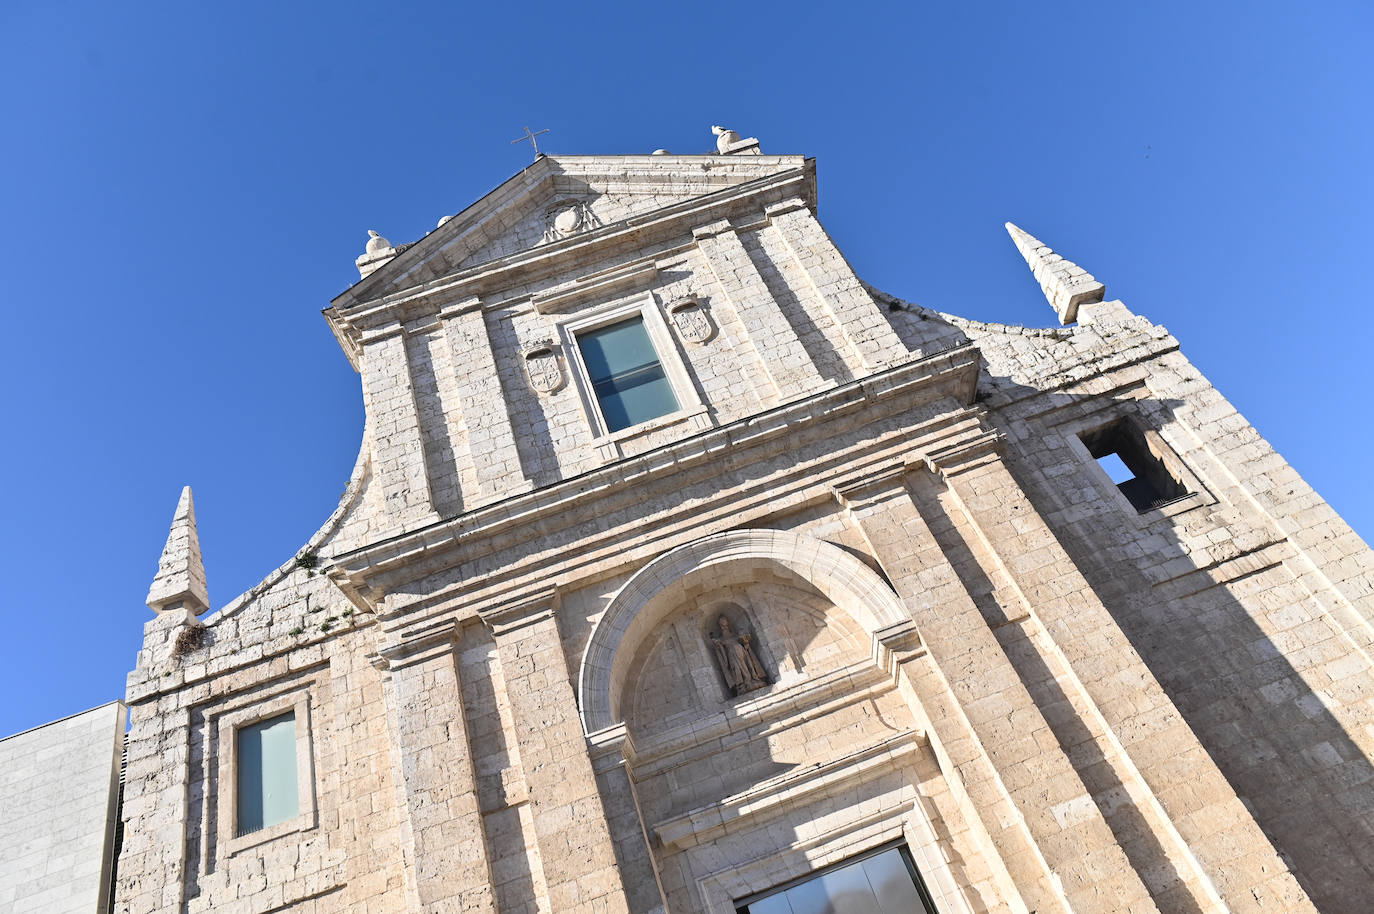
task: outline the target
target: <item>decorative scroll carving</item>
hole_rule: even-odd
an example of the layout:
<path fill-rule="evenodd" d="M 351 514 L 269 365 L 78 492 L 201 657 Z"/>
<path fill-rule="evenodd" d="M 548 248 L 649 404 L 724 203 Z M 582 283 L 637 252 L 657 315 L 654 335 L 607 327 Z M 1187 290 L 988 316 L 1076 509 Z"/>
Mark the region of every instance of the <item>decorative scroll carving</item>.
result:
<path fill-rule="evenodd" d="M 672 305 L 669 310 L 670 316 L 681 337 L 688 342 L 699 344 L 709 341 L 716 333 L 715 326 L 704 306 L 697 299 L 688 299 Z"/>
<path fill-rule="evenodd" d="M 768 686 L 768 677 L 753 647 L 751 635 L 747 632 L 737 633 L 730 621 L 724 614 L 717 619 L 717 631 L 711 633 L 710 638 L 716 659 L 726 683 L 733 695 L 738 696 Z"/>
<path fill-rule="evenodd" d="M 531 386 L 541 393 L 552 393 L 560 389 L 565 382 L 565 376 L 554 346 L 550 343 L 540 343 L 525 353 L 526 367 Z"/>

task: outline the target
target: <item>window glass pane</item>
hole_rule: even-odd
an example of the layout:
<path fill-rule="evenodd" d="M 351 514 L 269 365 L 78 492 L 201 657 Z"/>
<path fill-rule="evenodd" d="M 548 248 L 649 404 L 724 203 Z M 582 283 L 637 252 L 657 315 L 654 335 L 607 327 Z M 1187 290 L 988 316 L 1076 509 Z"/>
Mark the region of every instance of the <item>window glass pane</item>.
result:
<path fill-rule="evenodd" d="M 792 907 L 794 914 L 832 914 L 828 902 L 828 895 L 822 882 L 818 879 L 813 879 L 796 886 L 782 893 L 786 896 Z"/>
<path fill-rule="evenodd" d="M 827 900 L 827 906 L 818 910 L 827 914 L 874 914 L 879 910 L 877 901 L 860 864 L 853 864 L 829 872 L 817 879 L 814 884 L 819 884 L 824 888 Z"/>
<path fill-rule="evenodd" d="M 738 910 L 747 914 L 934 914 L 925 904 L 915 882 L 914 871 L 904 857 L 901 848 L 894 847 L 868 858 L 831 869 L 760 899 L 755 900 Z"/>
<path fill-rule="evenodd" d="M 782 892 L 750 904 L 747 909 L 747 914 L 796 914 L 788 901 L 786 892 Z"/>
<path fill-rule="evenodd" d="M 241 728 L 237 732 L 237 833 L 243 835 L 295 817 L 298 813 L 298 794 L 294 711 Z"/>
<path fill-rule="evenodd" d="M 614 432 L 676 411 L 679 406 L 640 317 L 627 320 L 578 335 L 578 344 L 608 431 Z"/>
<path fill-rule="evenodd" d="M 905 862 L 896 848 L 862 861 L 861 865 L 877 897 L 878 905 L 874 910 L 887 914 L 907 914 L 926 910 Z"/>

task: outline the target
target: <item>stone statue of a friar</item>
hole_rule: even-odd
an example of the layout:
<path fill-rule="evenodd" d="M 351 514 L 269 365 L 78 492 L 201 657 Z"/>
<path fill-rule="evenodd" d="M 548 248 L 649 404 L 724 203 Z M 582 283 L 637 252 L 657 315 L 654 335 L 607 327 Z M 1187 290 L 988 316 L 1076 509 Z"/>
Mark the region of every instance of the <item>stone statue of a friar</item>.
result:
<path fill-rule="evenodd" d="M 747 633 L 736 633 L 728 618 L 723 615 L 717 621 L 718 631 L 711 634 L 711 641 L 719 664 L 727 684 L 736 696 L 765 687 L 769 684 L 766 673 L 753 648 L 751 636 Z"/>

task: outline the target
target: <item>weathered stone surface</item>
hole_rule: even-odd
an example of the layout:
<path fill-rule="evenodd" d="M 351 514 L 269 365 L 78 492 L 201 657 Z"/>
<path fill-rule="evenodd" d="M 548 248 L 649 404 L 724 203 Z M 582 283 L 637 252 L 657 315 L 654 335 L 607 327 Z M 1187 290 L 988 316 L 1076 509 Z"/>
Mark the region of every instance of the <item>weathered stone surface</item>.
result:
<path fill-rule="evenodd" d="M 375 269 L 335 301 L 326 318 L 361 376 L 368 416 L 359 462 L 338 510 L 300 552 L 256 588 L 202 621 L 169 612 L 151 622 L 127 691 L 133 717 L 117 912 L 733 912 L 739 900 L 896 841 L 908 848 L 940 912 L 1364 912 L 1374 866 L 1372 553 L 1185 358 L 1168 332 L 1103 297 L 1101 283 L 1009 226 L 1066 329 L 1013 328 L 926 310 L 861 284 L 815 218 L 814 163 L 734 147 L 729 155 L 545 157 L 413 245 L 377 247 Z M 216 772 L 225 725 L 290 701 L 307 716 L 314 805 L 261 838 L 219 839 L 226 792 Z M 611 433 L 580 349 L 579 332 L 640 319 L 678 408 Z M 1093 458 L 1113 428 L 1178 494 L 1137 509 Z M 750 638 L 766 687 L 731 688 L 710 641 L 722 615 Z"/>
<path fill-rule="evenodd" d="M 1062 324 L 1070 324 L 1076 321 L 1080 305 L 1102 301 L 1106 287 L 1082 268 L 1058 255 L 1046 245 L 1011 223 L 1006 223 L 1006 228 L 1040 285 L 1047 299 L 1058 315 Z"/>
<path fill-rule="evenodd" d="M 152 583 L 146 602 L 156 613 L 179 605 L 197 614 L 207 611 L 210 605 L 202 556 L 198 536 L 192 491 L 189 485 L 182 490 L 166 543 L 159 561 L 158 571 Z"/>

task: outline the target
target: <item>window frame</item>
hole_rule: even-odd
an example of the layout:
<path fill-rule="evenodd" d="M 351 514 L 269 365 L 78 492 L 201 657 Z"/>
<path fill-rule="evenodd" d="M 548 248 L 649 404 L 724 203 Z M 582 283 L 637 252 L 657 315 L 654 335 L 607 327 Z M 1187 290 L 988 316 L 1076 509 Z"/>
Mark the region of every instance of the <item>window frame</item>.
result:
<path fill-rule="evenodd" d="M 315 828 L 318 822 L 315 794 L 309 692 L 301 691 L 278 696 L 261 703 L 220 715 L 217 727 L 218 757 L 217 846 L 221 855 L 226 857 L 286 835 Z M 241 729 L 279 717 L 289 712 L 294 713 L 298 809 L 296 816 L 243 835 L 238 835 L 238 736 Z"/>
<path fill-rule="evenodd" d="M 1132 475 L 1132 481 L 1137 480 L 1158 498 L 1139 505 L 1123 487 L 1128 481 L 1113 482 L 1117 489 L 1139 514 L 1163 509 L 1194 494 L 1175 459 L 1166 459 L 1163 454 L 1176 458 L 1159 437 L 1128 417 L 1119 417 L 1093 429 L 1078 432 L 1078 438 L 1103 472 L 1108 473 L 1099 461 L 1113 454 Z M 1166 489 L 1178 490 L 1171 494 Z"/>
<path fill-rule="evenodd" d="M 592 432 L 594 445 L 625 440 L 676 423 L 705 412 L 705 407 L 653 293 L 645 293 L 630 300 L 611 303 L 586 311 L 576 317 L 559 323 L 558 330 L 581 406 Z M 613 432 L 609 430 L 582 354 L 577 336 L 639 317 L 678 405 L 676 410 Z"/>
<path fill-rule="evenodd" d="M 1051 423 L 1054 432 L 1062 435 L 1070 451 L 1084 467 L 1087 476 L 1106 502 L 1113 503 L 1137 526 L 1144 527 L 1198 508 L 1217 504 L 1217 498 L 1169 440 L 1179 434 L 1173 418 L 1148 409 L 1148 392 L 1143 386 L 1114 391 L 1100 402 L 1089 405 L 1076 417 Z M 1187 494 L 1158 506 L 1141 511 L 1136 508 L 1090 452 L 1084 438 L 1098 433 L 1119 422 L 1129 423 L 1141 436 L 1152 455 L 1172 478 L 1187 490 Z"/>

